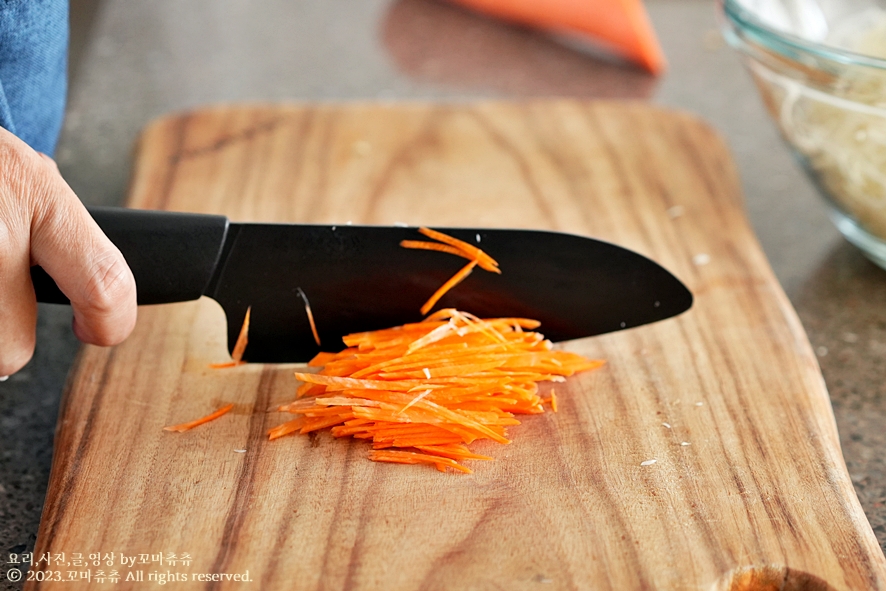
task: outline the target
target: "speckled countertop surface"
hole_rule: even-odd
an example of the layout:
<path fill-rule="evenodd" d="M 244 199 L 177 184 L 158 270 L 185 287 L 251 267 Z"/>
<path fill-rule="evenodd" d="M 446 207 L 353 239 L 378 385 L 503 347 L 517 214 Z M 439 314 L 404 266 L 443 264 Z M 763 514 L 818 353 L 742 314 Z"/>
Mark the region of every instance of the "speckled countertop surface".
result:
<path fill-rule="evenodd" d="M 648 0 L 649 10 L 672 67 L 659 81 L 635 70 L 610 65 L 537 34 L 484 19 L 434 0 L 253 0 L 179 0 L 175 2 L 103 2 L 99 0 L 72 0 L 72 78 L 68 117 L 57 157 L 63 174 L 85 202 L 95 204 L 120 204 L 126 191 L 132 145 L 140 128 L 154 116 L 207 103 L 247 100 L 279 101 L 292 100 L 516 98 L 554 96 L 644 100 L 689 111 L 707 119 L 728 141 L 742 176 L 749 217 L 777 276 L 799 314 L 818 356 L 832 400 L 849 473 L 881 545 L 886 546 L 886 382 L 886 274 L 843 241 L 827 219 L 823 205 L 776 135 L 747 73 L 717 32 L 716 5 L 704 0 Z M 49 472 L 58 400 L 78 345 L 69 330 L 69 310 L 42 306 L 36 357 L 24 370 L 0 386 L 0 421 L 4 434 L 0 448 L 0 554 L 33 548 Z M 1 575 L 0 589 L 19 587 Z"/>

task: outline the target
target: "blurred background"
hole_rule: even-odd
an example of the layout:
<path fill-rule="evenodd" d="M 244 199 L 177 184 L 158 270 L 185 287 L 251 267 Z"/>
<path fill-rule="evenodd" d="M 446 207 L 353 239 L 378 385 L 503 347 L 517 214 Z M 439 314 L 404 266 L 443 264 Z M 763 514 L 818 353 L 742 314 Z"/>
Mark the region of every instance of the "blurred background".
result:
<path fill-rule="evenodd" d="M 818 356 L 831 396 L 851 477 L 881 545 L 886 547 L 886 433 L 886 365 L 881 362 L 886 350 L 886 275 L 845 242 L 827 218 L 823 203 L 779 138 L 738 55 L 721 39 L 716 4 L 709 0 L 648 0 L 646 5 L 671 67 L 658 78 L 575 43 L 483 17 L 439 0 L 153 0 L 126 1 L 72 0 L 69 108 L 57 157 L 62 173 L 81 198 L 89 204 L 120 204 L 125 199 L 133 145 L 141 128 L 156 116 L 209 103 L 240 101 L 363 101 L 509 99 L 552 97 L 644 101 L 697 114 L 722 134 L 730 147 L 742 179 L 748 215 L 777 276 L 801 318 Z M 67 309 L 42 307 L 37 355 L 25 369 L 0 386 L 0 424 L 5 432 L 0 450 L 0 552 L 21 552 L 33 549 L 51 462 L 52 444 L 60 394 L 77 348 Z"/>

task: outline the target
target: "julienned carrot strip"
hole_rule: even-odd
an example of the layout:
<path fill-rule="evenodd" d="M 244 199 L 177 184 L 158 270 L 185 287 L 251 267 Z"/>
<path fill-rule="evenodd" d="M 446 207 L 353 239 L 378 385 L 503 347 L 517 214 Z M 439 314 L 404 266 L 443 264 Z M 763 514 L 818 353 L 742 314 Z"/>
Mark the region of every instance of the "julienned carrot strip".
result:
<path fill-rule="evenodd" d="M 467 277 L 478 263 L 478 260 L 472 260 L 442 285 L 423 305 L 420 310 L 423 315 L 427 314 L 434 305 L 450 290 Z"/>
<path fill-rule="evenodd" d="M 493 460 L 492 457 L 475 454 L 469 451 L 464 445 L 460 444 L 423 445 L 414 446 L 419 450 L 434 455 L 440 455 L 445 457 L 449 457 L 455 460 L 460 459 Z"/>
<path fill-rule="evenodd" d="M 319 352 L 315 357 L 311 359 L 308 365 L 312 367 L 321 367 L 336 360 L 338 354 L 334 353 L 324 352 Z"/>
<path fill-rule="evenodd" d="M 558 406 L 557 399 L 555 391 L 552 390 L 550 399 L 551 401 L 551 406 L 552 410 L 554 413 L 558 412 Z"/>
<path fill-rule="evenodd" d="M 248 334 L 251 312 L 251 306 L 247 308 L 242 327 L 232 352 L 232 359 L 236 362 L 240 362 L 245 351 L 248 341 Z"/>
<path fill-rule="evenodd" d="M 210 367 L 216 369 L 234 367 L 245 364 L 242 358 L 248 343 L 248 334 L 250 319 L 251 307 L 248 306 L 239 335 L 231 355 L 233 361 L 210 364 Z"/>
<path fill-rule="evenodd" d="M 446 244 L 426 241 L 410 240 L 404 240 L 400 242 L 400 246 L 405 248 L 425 250 L 431 250 L 450 254 L 471 260 L 477 260 L 480 267 L 487 271 L 499 274 L 502 273 L 494 260 L 487 256 L 478 258 L 474 254 L 463 249 Z"/>
<path fill-rule="evenodd" d="M 500 273 L 498 269 L 498 263 L 482 250 L 468 243 L 445 234 L 426 227 L 420 227 L 419 232 L 431 238 L 450 245 L 467 253 L 469 258 L 473 259 L 495 268 L 493 272 Z"/>
<path fill-rule="evenodd" d="M 321 346 L 321 342 L 314 319 L 310 304 L 307 297 L 301 287 L 298 287 L 297 290 L 304 303 L 306 313 L 313 336 L 315 341 L 318 346 Z"/>
<path fill-rule="evenodd" d="M 432 465 L 439 470 L 466 470 L 459 461 L 489 458 L 472 453 L 466 446 L 479 438 L 508 444 L 507 427 L 519 424 L 516 414 L 538 414 L 556 406 L 556 396 L 552 390 L 549 398 L 540 398 L 538 382 L 561 381 L 577 372 L 596 368 L 603 364 L 570 352 L 556 350 L 540 333 L 531 332 L 537 321 L 509 318 L 483 320 L 454 309 L 437 311 L 422 322 L 344 337 L 350 348 L 336 354 L 322 354 L 310 364 L 321 369 L 315 373 L 299 372 L 295 376 L 304 383 L 297 390 L 297 400 L 278 409 L 300 416 L 269 431 L 271 439 L 295 432 L 306 433 L 330 427 L 332 436 L 371 440 L 373 448 L 369 458 L 377 461 Z"/>
<path fill-rule="evenodd" d="M 164 427 L 163 430 L 168 431 L 183 432 L 216 419 L 227 413 L 234 407 L 233 402 L 219 409 L 208 415 L 190 422 L 177 425 Z"/>
<path fill-rule="evenodd" d="M 421 454 L 413 452 L 389 450 L 372 450 L 369 457 L 374 461 L 411 464 L 418 464 L 422 463 L 434 465 L 438 467 L 448 467 L 466 473 L 473 473 L 470 469 L 459 464 L 453 459 L 427 454 Z"/>
<path fill-rule="evenodd" d="M 243 361 L 231 361 L 229 362 L 224 362 L 212 363 L 208 366 L 213 369 L 221 369 L 235 367 L 247 364 Z"/>
<path fill-rule="evenodd" d="M 501 272 L 496 261 L 481 249 L 466 242 L 443 233 L 424 227 L 420 227 L 419 232 L 440 242 L 435 243 L 426 241 L 408 240 L 401 241 L 400 246 L 406 248 L 431 250 L 459 256 L 470 260 L 469 264 L 461 269 L 432 295 L 421 308 L 421 313 L 426 316 L 430 310 L 439 300 L 442 296 L 468 276 L 476 265 L 487 271 L 500 274 Z"/>

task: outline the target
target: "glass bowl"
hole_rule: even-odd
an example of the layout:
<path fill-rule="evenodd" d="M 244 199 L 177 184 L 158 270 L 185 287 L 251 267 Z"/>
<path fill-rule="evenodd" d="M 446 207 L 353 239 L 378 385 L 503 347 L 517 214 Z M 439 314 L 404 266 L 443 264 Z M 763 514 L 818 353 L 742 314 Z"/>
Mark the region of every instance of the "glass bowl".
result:
<path fill-rule="evenodd" d="M 886 58 L 886 3 L 871 0 L 721 0 L 724 34 L 728 42 L 741 53 L 769 112 L 784 138 L 825 199 L 831 218 L 844 236 L 881 267 L 886 268 Z"/>

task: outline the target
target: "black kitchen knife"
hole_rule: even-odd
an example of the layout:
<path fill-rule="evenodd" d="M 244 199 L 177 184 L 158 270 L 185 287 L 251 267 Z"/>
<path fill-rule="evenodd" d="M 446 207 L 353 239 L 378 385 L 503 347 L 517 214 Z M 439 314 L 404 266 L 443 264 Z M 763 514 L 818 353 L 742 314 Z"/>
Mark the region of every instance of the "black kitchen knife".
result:
<path fill-rule="evenodd" d="M 248 307 L 252 307 L 248 346 L 243 359 L 254 362 L 292 362 L 308 360 L 322 348 L 315 343 L 299 288 L 309 301 L 324 350 L 341 350 L 343 334 L 389 327 L 421 320 L 420 306 L 467 261 L 449 254 L 402 248 L 399 241 L 409 239 L 427 240 L 415 228 L 342 225 L 335 226 L 233 223 L 223 216 L 91 207 L 93 218 L 122 252 L 136 277 L 139 305 L 189 301 L 205 295 L 219 302 L 227 315 L 229 351 L 234 345 Z M 540 331 L 553 341 L 575 339 L 637 326 L 678 315 L 692 306 L 692 295 L 680 281 L 652 260 L 618 246 L 579 236 L 545 231 L 434 228 L 478 246 L 499 262 L 500 275 L 478 269 L 441 299 L 435 308 L 452 307 L 483 317 L 523 317 L 541 320 Z M 39 267 L 31 268 L 38 302 L 69 303 L 50 277 Z"/>

